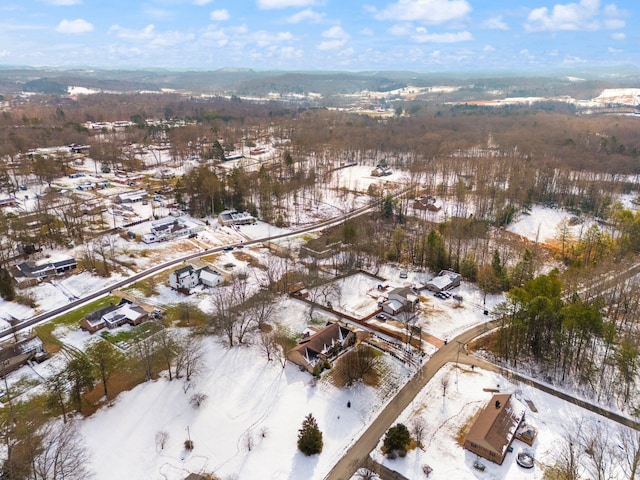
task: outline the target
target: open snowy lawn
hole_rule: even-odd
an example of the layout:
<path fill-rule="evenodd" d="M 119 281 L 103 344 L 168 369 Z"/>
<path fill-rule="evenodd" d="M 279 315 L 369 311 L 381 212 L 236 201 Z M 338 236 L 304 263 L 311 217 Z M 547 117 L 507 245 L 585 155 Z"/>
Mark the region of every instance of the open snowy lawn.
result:
<path fill-rule="evenodd" d="M 185 393 L 183 382 L 163 379 L 143 384 L 119 396 L 112 406 L 104 408 L 79 424 L 85 444 L 92 453 L 91 467 L 98 480 L 120 478 L 182 480 L 190 472 L 215 472 L 218 476 L 237 475 L 237 479 L 321 479 L 372 419 L 385 401 L 398 386 L 406 377 L 406 372 L 394 362 L 389 368 L 396 370 L 390 374 L 391 383 L 375 389 L 360 385 L 340 390 L 324 379 L 315 385 L 311 376 L 288 364 L 284 370 L 278 362 L 267 362 L 257 349 L 241 347 L 227 350 L 214 339 L 208 337 L 205 341 L 207 371 L 194 381 L 192 388 Z M 323 434 L 324 449 L 321 455 L 306 457 L 297 451 L 297 431 L 308 412 L 314 415 Z M 209 399 L 199 408 L 190 407 L 189 398 L 195 393 L 205 393 Z M 163 451 L 156 447 L 155 437 L 157 431 L 167 431 L 170 437 Z M 183 445 L 189 434 L 195 447 L 191 453 L 186 452 Z M 253 447 L 248 449 L 249 437 Z"/>
<path fill-rule="evenodd" d="M 530 214 L 520 214 L 514 222 L 507 227 L 507 230 L 520 235 L 532 241 L 548 242 L 558 237 L 558 227 L 562 221 L 574 216 L 564 209 L 556 209 L 537 205 L 532 207 Z M 577 240 L 592 226 L 593 219 L 569 227 L 569 232 L 572 239 Z"/>

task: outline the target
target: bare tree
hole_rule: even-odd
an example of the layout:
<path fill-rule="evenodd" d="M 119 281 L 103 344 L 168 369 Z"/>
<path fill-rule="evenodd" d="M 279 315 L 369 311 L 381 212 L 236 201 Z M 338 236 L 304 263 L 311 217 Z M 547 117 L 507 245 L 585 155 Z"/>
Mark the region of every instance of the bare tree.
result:
<path fill-rule="evenodd" d="M 170 381 L 173 379 L 172 364 L 176 356 L 178 345 L 174 335 L 167 329 L 164 328 L 156 334 L 156 340 L 158 347 L 158 353 L 162 359 L 168 371 Z"/>
<path fill-rule="evenodd" d="M 282 368 L 285 368 L 288 356 L 291 351 L 296 345 L 295 338 L 292 337 L 290 332 L 284 327 L 280 325 L 276 327 L 274 339 L 279 348 L 278 349 L 279 356 Z"/>
<path fill-rule="evenodd" d="M 442 391 L 443 399 L 446 395 L 446 393 L 450 384 L 450 379 L 448 374 L 444 374 L 446 375 L 443 375 L 440 381 L 440 385 L 442 389 Z"/>
<path fill-rule="evenodd" d="M 567 432 L 553 450 L 554 464 L 545 470 L 544 479 L 549 480 L 580 480 L 584 471 L 583 462 L 583 449 L 576 435 Z"/>
<path fill-rule="evenodd" d="M 375 374 L 377 368 L 380 362 L 380 357 L 374 349 L 368 345 L 360 344 L 346 353 L 337 361 L 336 369 L 336 374 L 340 376 L 344 381 L 346 385 L 352 385 L 355 381 L 362 380 L 366 375 Z"/>
<path fill-rule="evenodd" d="M 139 364 L 143 369 L 147 381 L 152 379 L 153 375 L 153 366 L 157 351 L 157 346 L 154 337 L 153 336 L 138 340 L 133 343 L 133 353 Z"/>
<path fill-rule="evenodd" d="M 198 408 L 203 404 L 205 403 L 208 398 L 208 395 L 201 393 L 195 393 L 190 397 L 189 401 L 190 405 L 194 408 Z"/>
<path fill-rule="evenodd" d="M 169 438 L 169 434 L 166 430 L 161 430 L 155 433 L 155 441 L 157 449 L 161 450 L 165 450 L 164 449 Z"/>
<path fill-rule="evenodd" d="M 426 427 L 426 423 L 421 416 L 416 416 L 411 423 L 411 431 L 414 437 L 419 448 L 423 449 L 422 440 L 423 440 Z"/>
<path fill-rule="evenodd" d="M 262 351 L 265 355 L 267 357 L 267 361 L 272 361 L 275 354 L 277 353 L 278 345 L 276 342 L 275 334 L 272 330 L 268 332 L 264 331 L 260 333 L 259 345 Z"/>
<path fill-rule="evenodd" d="M 204 349 L 201 340 L 193 336 L 191 336 L 182 340 L 178 345 L 175 370 L 176 378 L 184 378 L 186 383 L 190 382 L 192 377 L 202 372 L 204 368 Z"/>
<path fill-rule="evenodd" d="M 618 431 L 618 439 L 621 450 L 621 459 L 620 464 L 628 480 L 635 480 L 636 476 L 640 470 L 640 432 L 631 429 L 625 426 L 619 426 Z"/>
<path fill-rule="evenodd" d="M 80 434 L 73 423 L 44 426 L 45 432 L 42 439 L 40 451 L 33 461 L 33 480 L 81 480 L 91 478 L 92 474 L 87 468 L 89 455 L 85 448 Z"/>

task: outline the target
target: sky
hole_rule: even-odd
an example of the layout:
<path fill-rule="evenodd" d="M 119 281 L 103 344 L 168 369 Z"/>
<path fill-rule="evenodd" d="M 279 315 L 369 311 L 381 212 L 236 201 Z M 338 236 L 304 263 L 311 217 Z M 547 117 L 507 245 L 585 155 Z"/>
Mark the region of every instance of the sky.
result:
<path fill-rule="evenodd" d="M 422 72 L 436 71 L 581 69 L 622 65 L 640 65 L 640 32 L 638 28 L 640 4 L 637 0 L 622 0 L 612 3 L 590 0 L 557 3 L 546 0 L 275 0 L 1 0 L 0 5 L 0 65 L 62 67 L 215 69 L 224 68 L 250 68 L 258 70 L 333 70 L 352 71 L 407 70 Z"/>

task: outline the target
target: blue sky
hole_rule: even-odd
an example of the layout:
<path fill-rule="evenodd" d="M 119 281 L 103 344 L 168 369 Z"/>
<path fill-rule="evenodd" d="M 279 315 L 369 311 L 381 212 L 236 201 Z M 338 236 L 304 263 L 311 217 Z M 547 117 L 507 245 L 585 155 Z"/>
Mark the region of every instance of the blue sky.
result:
<path fill-rule="evenodd" d="M 362 2 L 349 0 L 99 0 L 2 0 L 0 7 L 0 65 L 187 68 L 207 70 L 228 67 L 245 67 L 263 70 L 397 70 L 430 71 L 483 70 L 542 70 L 556 68 L 585 68 L 623 64 L 640 65 L 639 0 L 622 0 L 612 3 L 590 0 L 556 3 L 549 0 L 371 0 Z"/>

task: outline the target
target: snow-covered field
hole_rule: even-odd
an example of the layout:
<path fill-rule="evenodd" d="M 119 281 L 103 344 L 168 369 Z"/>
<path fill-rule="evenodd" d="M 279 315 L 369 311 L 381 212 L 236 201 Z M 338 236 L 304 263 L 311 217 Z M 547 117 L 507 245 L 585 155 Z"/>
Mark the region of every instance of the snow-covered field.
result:
<path fill-rule="evenodd" d="M 182 382 L 163 379 L 143 384 L 119 396 L 112 406 L 106 407 L 79 424 L 85 444 L 92 453 L 91 468 L 96 474 L 96 480 L 120 478 L 182 480 L 191 472 L 214 472 L 223 478 L 251 479 L 320 479 L 325 475 L 403 381 L 407 373 L 397 361 L 385 362 L 392 371 L 387 377 L 388 384 L 375 388 L 359 385 L 341 389 L 334 387 L 326 377 L 316 384 L 312 376 L 290 364 L 284 370 L 278 362 L 267 362 L 257 348 L 236 348 L 228 350 L 212 338 L 205 338 L 207 371 L 196 379 L 185 394 Z M 306 457 L 296 450 L 297 432 L 305 416 L 310 413 L 314 415 L 323 434 L 324 448 L 321 455 Z M 209 396 L 200 408 L 193 408 L 188 401 L 195 392 Z M 168 442 L 163 450 L 157 447 L 154 436 L 160 431 L 168 432 Z M 191 453 L 184 450 L 184 442 L 190 436 L 195 447 Z"/>

